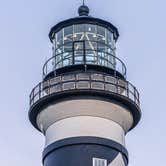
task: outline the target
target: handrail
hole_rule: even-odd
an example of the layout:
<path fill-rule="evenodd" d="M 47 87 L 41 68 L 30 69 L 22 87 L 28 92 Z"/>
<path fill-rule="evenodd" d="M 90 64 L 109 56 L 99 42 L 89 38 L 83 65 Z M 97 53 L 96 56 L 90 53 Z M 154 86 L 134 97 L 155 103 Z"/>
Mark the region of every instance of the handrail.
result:
<path fill-rule="evenodd" d="M 86 42 L 84 43 L 88 42 L 90 42 L 94 43 L 92 42 L 99 44 L 104 44 L 102 45 L 106 46 L 112 50 L 114 50 L 112 47 L 112 45 L 107 44 L 101 41 L 87 40 L 77 40 L 73 41 L 65 42 L 65 43 L 60 45 L 60 47 L 56 48 L 55 51 L 59 49 L 64 46 L 67 46 L 69 44 L 73 44 L 73 42 Z"/>
<path fill-rule="evenodd" d="M 81 49 L 77 50 L 80 51 L 85 52 L 85 58 L 89 57 L 96 58 L 97 58 L 96 63 L 93 62 L 95 61 L 89 60 L 85 61 L 85 64 L 89 64 L 103 66 L 110 68 L 117 71 L 125 77 L 126 77 L 126 67 L 123 61 L 114 55 L 111 54 L 111 53 L 104 51 L 96 50 L 92 49 L 88 49 L 84 48 L 86 49 Z M 66 59 L 70 59 L 72 63 L 73 64 L 68 64 L 64 66 L 68 66 L 75 65 L 72 58 L 73 58 L 74 53 L 74 49 L 72 47 L 71 50 L 66 51 L 57 54 L 50 58 L 44 63 L 43 68 L 43 77 L 44 77 L 51 72 L 52 72 L 60 68 L 65 67 L 63 66 L 60 67 L 58 66 L 61 62 L 63 65 L 63 63 Z M 94 56 L 90 55 L 87 54 L 86 51 L 91 51 L 95 53 L 98 55 L 98 53 L 103 53 L 110 57 L 109 58 L 114 60 L 114 62 L 113 62 L 107 58 L 99 56 Z M 57 57 L 64 54 L 64 53 L 68 53 L 70 55 L 66 55 L 68 56 L 61 58 L 57 63 L 56 61 Z M 82 57 L 84 55 L 78 55 L 78 57 Z M 72 43 L 73 42 L 69 42 L 65 44 Z M 104 64 L 102 64 L 100 62 L 101 60 Z M 105 43 L 99 42 L 97 43 L 101 43 L 103 44 Z M 84 64 L 83 60 L 81 64 Z M 85 42 L 87 42 L 86 40 Z M 89 40 L 88 42 L 90 42 Z M 93 42 L 95 42 L 94 40 Z"/>
<path fill-rule="evenodd" d="M 139 93 L 136 88 L 136 87 L 131 84 L 130 82 L 119 79 L 115 77 L 104 74 L 102 74 L 86 72 L 87 73 L 80 73 L 63 75 L 61 76 L 55 77 L 46 81 L 41 82 L 31 91 L 30 98 L 30 107 L 31 107 L 38 101 L 46 96 L 56 93 L 70 90 L 87 89 L 92 89 L 101 90 L 107 92 L 115 93 L 119 95 L 123 96 L 131 100 L 137 105 L 139 106 L 140 103 L 139 98 Z M 85 76 L 81 78 L 80 75 L 81 75 Z"/>

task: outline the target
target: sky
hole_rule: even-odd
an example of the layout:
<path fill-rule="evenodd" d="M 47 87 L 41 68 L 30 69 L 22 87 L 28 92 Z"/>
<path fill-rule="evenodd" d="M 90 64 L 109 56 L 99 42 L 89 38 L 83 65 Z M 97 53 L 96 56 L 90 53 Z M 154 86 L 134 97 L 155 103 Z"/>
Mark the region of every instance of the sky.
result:
<path fill-rule="evenodd" d="M 48 34 L 51 27 L 62 20 L 77 16 L 77 7 L 81 4 L 81 0 L 49 0 L 45 1 L 37 0 L 0 0 L 0 64 L 1 78 L 0 85 L 1 93 L 0 97 L 1 105 L 0 127 L 1 125 L 0 140 L 0 165 L 7 166 L 42 166 L 41 158 L 44 145 L 44 138 L 41 133 L 34 129 L 29 122 L 28 118 L 29 100 L 29 95 L 32 88 L 42 80 L 42 67 L 46 58 L 51 57 L 51 44 L 48 38 Z M 165 8 L 166 4 L 165 0 L 100 0 L 85 0 L 90 9 L 90 15 L 104 19 L 111 22 L 119 29 L 120 37 L 117 43 L 117 56 L 123 60 L 127 67 L 127 79 L 136 86 L 140 93 L 141 100 L 142 118 L 138 126 L 126 135 L 126 145 L 129 152 L 129 166 L 145 166 L 149 165 L 154 166 L 158 165 L 163 166 L 166 161 L 165 153 L 166 145 L 166 126 L 165 122 L 166 112 L 165 108 L 166 92 L 166 78 L 165 74 L 166 70 L 166 12 Z"/>

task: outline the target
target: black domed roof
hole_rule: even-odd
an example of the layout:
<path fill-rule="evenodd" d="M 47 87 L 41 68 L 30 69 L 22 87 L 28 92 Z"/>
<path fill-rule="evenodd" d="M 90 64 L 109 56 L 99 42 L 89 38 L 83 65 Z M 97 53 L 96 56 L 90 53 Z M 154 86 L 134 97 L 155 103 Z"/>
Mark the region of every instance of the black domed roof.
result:
<path fill-rule="evenodd" d="M 81 6 L 80 6 L 78 10 L 79 16 L 88 16 L 89 14 L 89 10 L 88 6 L 84 5 L 83 5 Z"/>
<path fill-rule="evenodd" d="M 113 33 L 113 35 L 116 42 L 119 36 L 119 33 L 117 28 L 112 24 L 111 23 L 101 19 L 92 17 L 90 16 L 89 15 L 90 10 L 89 10 L 88 6 L 87 6 L 84 4 L 80 6 L 78 10 L 79 16 L 80 17 L 76 17 L 65 20 L 60 22 L 51 28 L 49 35 L 49 37 L 51 41 L 52 42 L 53 42 L 54 36 L 54 34 L 61 30 L 62 28 L 73 25 L 80 24 L 92 24 L 101 26 L 106 28 Z"/>

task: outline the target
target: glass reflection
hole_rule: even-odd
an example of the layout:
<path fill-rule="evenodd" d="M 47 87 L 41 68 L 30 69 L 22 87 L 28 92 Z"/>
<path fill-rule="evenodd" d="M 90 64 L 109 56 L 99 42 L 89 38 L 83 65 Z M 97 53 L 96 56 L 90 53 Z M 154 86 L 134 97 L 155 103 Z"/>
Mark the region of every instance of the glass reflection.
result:
<path fill-rule="evenodd" d="M 64 28 L 60 31 L 55 34 L 54 47 L 55 47 L 54 51 L 55 51 L 54 55 L 56 55 L 55 62 L 56 68 L 58 68 L 70 65 L 81 64 L 87 63 L 88 64 L 92 64 L 104 66 L 111 68 L 115 68 L 115 40 L 114 40 L 112 32 L 105 28 L 97 25 L 89 24 L 78 24 L 70 26 Z M 83 42 L 78 42 L 81 41 Z"/>

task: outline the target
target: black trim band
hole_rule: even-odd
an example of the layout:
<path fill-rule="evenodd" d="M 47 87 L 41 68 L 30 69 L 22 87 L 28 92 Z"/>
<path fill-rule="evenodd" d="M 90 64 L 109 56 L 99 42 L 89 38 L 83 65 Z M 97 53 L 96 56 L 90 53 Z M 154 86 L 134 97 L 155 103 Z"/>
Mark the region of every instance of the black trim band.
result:
<path fill-rule="evenodd" d="M 105 146 L 118 151 L 118 152 L 122 153 L 122 154 L 125 158 L 128 164 L 128 152 L 126 148 L 122 145 L 119 143 L 115 142 L 115 141 L 103 138 L 95 137 L 88 137 L 84 136 L 86 137 L 76 137 L 68 138 L 58 141 L 56 141 L 56 142 L 49 145 L 44 149 L 43 154 L 43 164 L 45 159 L 50 153 L 51 153 L 57 149 L 62 148 L 66 146 L 78 145 L 83 144 L 93 144 L 103 146 Z"/>
<path fill-rule="evenodd" d="M 115 76 L 116 73 L 116 77 L 121 79 L 125 80 L 126 74 L 126 72 L 124 75 L 118 71 L 111 68 L 110 68 L 103 66 L 96 65 L 86 64 L 86 71 L 88 71 L 95 72 L 95 74 L 97 70 L 97 72 L 102 74 L 104 73 L 109 74 L 111 76 Z M 83 64 L 79 64 L 81 65 L 75 65 L 67 66 L 60 68 L 56 70 L 56 76 L 63 75 L 61 74 L 71 73 L 71 74 L 75 73 L 84 72 L 85 70 L 85 65 Z M 51 72 L 45 75 L 44 80 L 50 79 L 54 77 L 55 77 L 55 71 L 51 71 Z"/>
<path fill-rule="evenodd" d="M 104 20 L 97 18 L 91 17 L 87 16 L 89 17 L 77 17 L 66 20 L 63 21 L 57 24 L 53 27 L 51 29 L 49 35 L 49 37 L 52 43 L 53 38 L 53 34 L 59 31 L 63 28 L 71 25 L 80 24 L 92 24 L 101 26 L 106 28 L 112 32 L 113 32 L 114 36 L 114 40 L 115 38 L 116 42 L 119 36 L 119 33 L 117 28 L 112 24 L 111 23 Z"/>
<path fill-rule="evenodd" d="M 141 111 L 139 107 L 130 99 L 121 95 L 119 95 L 115 93 L 102 91 L 100 90 L 82 90 L 78 89 L 80 90 L 70 90 L 53 94 L 48 96 L 44 97 L 41 99 L 31 107 L 28 114 L 29 114 L 29 119 L 32 124 L 36 129 L 40 131 L 40 130 L 37 125 L 36 119 L 38 114 L 45 108 L 50 105 L 53 104 L 60 102 L 67 101 L 65 100 L 84 99 L 97 99 L 110 102 L 115 103 L 122 106 L 123 107 L 128 109 L 128 111 L 130 111 L 133 116 L 134 121 L 133 125 L 130 130 L 134 128 L 138 123 L 140 121 L 141 115 Z"/>

